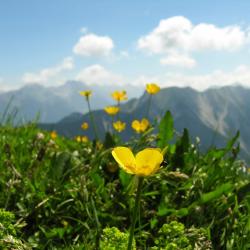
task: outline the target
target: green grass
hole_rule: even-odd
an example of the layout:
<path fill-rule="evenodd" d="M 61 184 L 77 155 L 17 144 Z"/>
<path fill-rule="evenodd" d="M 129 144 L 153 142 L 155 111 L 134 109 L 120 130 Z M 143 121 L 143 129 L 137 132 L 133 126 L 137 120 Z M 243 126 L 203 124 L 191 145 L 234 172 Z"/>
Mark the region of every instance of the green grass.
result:
<path fill-rule="evenodd" d="M 147 147 L 158 146 L 165 150 L 165 158 L 161 169 L 157 174 L 145 179 L 142 194 L 140 213 L 140 219 L 135 231 L 136 249 L 196 249 L 228 249 L 237 249 L 242 250 L 250 248 L 250 176 L 244 163 L 238 159 L 237 134 L 224 149 L 211 148 L 206 154 L 199 151 L 199 144 L 190 142 L 187 129 L 180 135 L 175 142 L 171 142 L 174 134 L 171 113 L 167 113 L 160 124 L 159 135 L 153 134 L 153 129 L 147 132 L 139 138 L 123 143 L 117 136 L 107 135 L 102 147 L 93 142 L 81 143 L 58 136 L 53 142 L 49 133 L 38 129 L 35 124 L 30 124 L 16 128 L 9 125 L 0 127 L 0 207 L 15 214 L 16 226 L 16 236 L 29 246 L 35 249 L 97 249 L 100 245 L 102 249 L 127 249 L 122 245 L 127 237 L 134 200 L 137 179 L 119 169 L 111 155 L 111 149 L 116 145 L 123 145 L 130 146 L 135 152 Z M 121 242 L 118 247 L 116 242 Z"/>

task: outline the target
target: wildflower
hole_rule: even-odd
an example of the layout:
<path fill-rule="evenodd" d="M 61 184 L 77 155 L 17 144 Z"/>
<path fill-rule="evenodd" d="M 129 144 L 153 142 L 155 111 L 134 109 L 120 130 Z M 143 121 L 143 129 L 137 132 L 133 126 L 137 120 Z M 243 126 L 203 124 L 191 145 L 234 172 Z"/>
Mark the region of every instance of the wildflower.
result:
<path fill-rule="evenodd" d="M 126 91 L 116 91 L 112 93 L 112 98 L 117 101 L 119 102 L 122 101 L 127 100 L 127 95 Z"/>
<path fill-rule="evenodd" d="M 135 174 L 135 175 L 143 177 L 148 176 L 153 174 L 160 168 L 160 164 L 161 164 L 163 160 L 163 156 L 159 149 L 147 148 L 141 151 L 134 156 L 134 155 L 130 149 L 126 147 L 117 147 L 112 150 L 112 154 L 117 163 L 118 163 L 123 170 L 130 174 Z"/>
<path fill-rule="evenodd" d="M 79 92 L 81 96 L 85 96 L 87 99 L 92 95 L 92 91 L 88 90 L 84 91 L 81 91 Z"/>
<path fill-rule="evenodd" d="M 103 148 L 103 144 L 99 141 L 97 141 L 96 144 L 97 149 L 99 149 L 99 150 Z"/>
<path fill-rule="evenodd" d="M 81 142 L 81 136 L 76 136 L 75 139 L 77 142 Z"/>
<path fill-rule="evenodd" d="M 53 131 L 50 133 L 50 137 L 53 139 L 55 139 L 57 136 L 57 132 L 55 131 Z"/>
<path fill-rule="evenodd" d="M 88 142 L 88 137 L 86 136 L 82 136 L 81 138 L 81 142 L 85 142 L 84 143 Z"/>
<path fill-rule="evenodd" d="M 37 140 L 43 140 L 45 137 L 43 133 L 39 132 L 38 132 L 36 136 Z"/>
<path fill-rule="evenodd" d="M 113 123 L 113 125 L 114 129 L 118 131 L 119 132 L 123 131 L 125 129 L 126 125 L 126 123 L 125 122 L 117 121 Z"/>
<path fill-rule="evenodd" d="M 143 133 L 149 126 L 149 121 L 147 119 L 143 118 L 141 121 L 137 120 L 134 120 L 131 125 L 134 130 L 138 133 Z"/>
<path fill-rule="evenodd" d="M 83 130 L 87 130 L 89 126 L 87 122 L 83 122 L 83 125 L 82 123 L 81 127 Z"/>
<path fill-rule="evenodd" d="M 108 106 L 104 108 L 105 112 L 110 115 L 112 116 L 117 114 L 120 110 L 120 108 L 115 106 Z"/>
<path fill-rule="evenodd" d="M 157 84 L 153 83 L 150 83 L 146 85 L 146 91 L 151 95 L 157 94 L 160 90 L 160 88 Z"/>

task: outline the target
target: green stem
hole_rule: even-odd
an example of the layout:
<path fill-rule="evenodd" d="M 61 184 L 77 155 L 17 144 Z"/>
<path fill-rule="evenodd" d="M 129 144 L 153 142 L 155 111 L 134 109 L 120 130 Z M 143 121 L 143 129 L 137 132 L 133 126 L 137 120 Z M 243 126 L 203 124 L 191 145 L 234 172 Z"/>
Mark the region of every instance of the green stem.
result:
<path fill-rule="evenodd" d="M 94 119 L 94 118 L 90 105 L 89 98 L 86 98 L 88 106 L 90 119 L 93 126 L 94 133 L 95 135 L 95 139 L 98 140 L 98 136 L 96 126 Z"/>
<path fill-rule="evenodd" d="M 132 223 L 130 230 L 129 240 L 128 242 L 128 246 L 127 250 L 131 250 L 132 248 L 132 244 L 134 235 L 134 231 L 137 218 L 137 213 L 139 206 L 141 193 L 143 181 L 143 177 L 139 177 L 138 182 L 139 180 L 138 184 L 136 196 L 135 200 L 135 204 L 133 212 Z"/>
<path fill-rule="evenodd" d="M 117 104 L 117 108 L 118 106 L 119 110 L 117 114 L 117 120 L 120 120 L 120 114 L 119 116 L 120 110 L 120 101 L 118 99 Z"/>
<path fill-rule="evenodd" d="M 97 213 L 95 205 L 93 200 L 91 197 L 91 203 L 93 210 L 94 214 L 94 218 L 96 226 L 96 242 L 95 249 L 98 250 L 99 248 L 100 232 L 100 224 Z"/>
<path fill-rule="evenodd" d="M 152 99 L 152 95 L 150 93 L 148 104 L 146 115 L 146 117 L 149 121 L 149 115 L 151 104 Z"/>

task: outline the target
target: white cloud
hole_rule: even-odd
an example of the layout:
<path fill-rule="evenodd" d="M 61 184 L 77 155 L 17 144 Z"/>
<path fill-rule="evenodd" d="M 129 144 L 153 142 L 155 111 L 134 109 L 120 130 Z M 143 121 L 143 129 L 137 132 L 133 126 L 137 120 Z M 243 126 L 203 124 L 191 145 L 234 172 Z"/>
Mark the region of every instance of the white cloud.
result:
<path fill-rule="evenodd" d="M 107 36 L 98 36 L 94 34 L 86 34 L 79 39 L 78 43 L 74 46 L 73 51 L 75 54 L 83 56 L 89 56 L 87 57 L 93 56 L 95 57 L 108 56 L 114 47 L 114 44 L 111 38 Z"/>
<path fill-rule="evenodd" d="M 37 73 L 25 73 L 22 78 L 22 82 L 27 84 L 34 83 L 45 84 L 52 79 L 58 77 L 62 72 L 67 71 L 68 71 L 74 68 L 74 63 L 72 58 L 71 57 L 67 57 L 58 65 L 50 68 L 46 68 Z"/>
<path fill-rule="evenodd" d="M 207 74 L 200 74 L 192 75 L 188 74 L 172 73 L 167 73 L 163 75 L 149 76 L 144 75 L 139 77 L 133 81 L 133 85 L 140 86 L 145 86 L 146 83 L 151 82 L 157 82 L 160 86 L 165 87 L 175 86 L 180 87 L 191 87 L 197 90 L 202 91 L 208 88 L 213 87 L 219 87 L 231 85 L 236 84 L 240 84 L 247 87 L 250 87 L 250 66 L 240 65 L 231 71 L 227 72 L 221 70 L 217 70 Z"/>
<path fill-rule="evenodd" d="M 196 25 L 192 24 L 190 20 L 182 16 L 177 16 L 162 20 L 161 20 L 158 26 L 150 33 L 140 38 L 137 44 L 138 48 L 143 50 L 151 54 L 158 54 L 168 56 L 169 53 L 175 53 L 187 55 L 189 53 L 196 51 L 206 51 L 210 50 L 219 51 L 233 51 L 241 48 L 249 42 L 249 29 L 244 29 L 237 25 L 233 25 L 222 27 L 218 27 L 212 24 L 202 23 Z M 169 65 L 172 61 L 174 66 L 178 66 L 180 63 L 176 64 L 176 60 L 168 60 Z M 163 63 L 166 59 L 162 59 Z"/>
<path fill-rule="evenodd" d="M 110 85 L 115 85 L 117 86 L 125 84 L 123 76 L 114 73 L 110 71 L 109 71 L 102 66 L 98 64 L 96 64 L 85 68 L 77 75 L 76 80 L 78 80 L 90 85 Z"/>
<path fill-rule="evenodd" d="M 164 65 L 169 65 L 182 67 L 187 68 L 192 68 L 196 66 L 196 61 L 192 58 L 187 55 L 183 55 L 176 53 L 171 53 L 171 54 L 165 57 L 160 60 L 160 63 Z"/>

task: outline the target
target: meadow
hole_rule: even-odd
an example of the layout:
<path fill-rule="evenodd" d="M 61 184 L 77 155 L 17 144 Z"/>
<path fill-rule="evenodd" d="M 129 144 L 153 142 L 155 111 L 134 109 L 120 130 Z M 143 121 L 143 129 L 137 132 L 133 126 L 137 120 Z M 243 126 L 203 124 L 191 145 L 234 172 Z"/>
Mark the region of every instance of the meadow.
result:
<path fill-rule="evenodd" d="M 82 124 L 83 132 L 93 126 L 95 133 L 93 141 L 84 136 L 73 138 L 66 138 L 59 135 L 54 131 L 50 132 L 39 129 L 34 121 L 18 127 L 12 126 L 11 118 L 2 123 L 0 129 L 0 249 L 85 249 L 116 250 L 135 249 L 168 250 L 181 249 L 185 250 L 232 249 L 246 250 L 250 248 L 250 172 L 245 162 L 238 158 L 240 148 L 237 141 L 239 132 L 222 148 L 211 147 L 206 152 L 200 151 L 200 139 L 191 140 L 187 128 L 181 134 L 175 131 L 171 111 L 167 111 L 160 120 L 150 121 L 146 118 L 150 111 L 151 101 L 160 89 L 156 84 L 148 84 L 146 90 L 150 97 L 145 118 L 141 120 L 134 120 L 131 125 L 119 120 L 120 103 L 127 99 L 125 91 L 117 91 L 112 94 L 116 105 L 103 108 L 113 120 L 103 142 L 98 139 L 100 131 L 96 130 L 95 120 L 91 108 L 91 91 L 84 91 L 80 93 L 87 102 L 91 122 Z M 120 134 L 130 125 L 136 131 L 130 141 L 121 141 Z M 143 160 L 130 164 L 133 159 L 130 152 L 134 154 L 144 151 Z M 119 150 L 125 150 L 123 155 Z"/>

